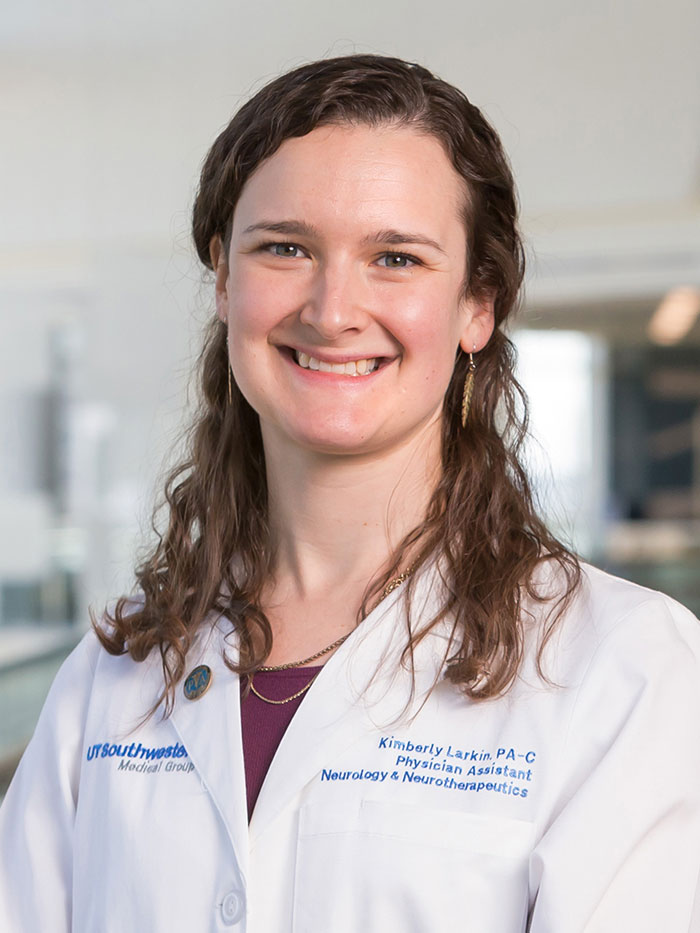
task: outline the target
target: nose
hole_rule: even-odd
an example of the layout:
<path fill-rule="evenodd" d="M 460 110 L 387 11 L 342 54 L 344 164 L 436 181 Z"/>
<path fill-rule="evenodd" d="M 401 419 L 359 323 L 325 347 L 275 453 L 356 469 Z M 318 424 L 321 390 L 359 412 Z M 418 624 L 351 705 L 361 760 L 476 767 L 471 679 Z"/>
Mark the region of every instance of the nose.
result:
<path fill-rule="evenodd" d="M 330 342 L 349 331 L 359 331 L 365 326 L 367 312 L 363 298 L 363 287 L 360 271 L 352 269 L 348 263 L 337 262 L 318 267 L 314 278 L 311 289 L 300 315 L 301 321 L 308 326 L 313 327 L 323 339 Z"/>

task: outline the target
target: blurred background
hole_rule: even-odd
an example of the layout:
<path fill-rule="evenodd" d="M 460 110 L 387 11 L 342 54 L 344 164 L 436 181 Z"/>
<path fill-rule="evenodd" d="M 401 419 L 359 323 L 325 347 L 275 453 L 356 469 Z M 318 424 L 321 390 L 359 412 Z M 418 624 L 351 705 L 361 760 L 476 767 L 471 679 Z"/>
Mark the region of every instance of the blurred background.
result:
<path fill-rule="evenodd" d="M 187 383 L 203 324 L 213 311 L 211 290 L 194 260 L 188 237 L 189 213 L 201 160 L 219 130 L 242 101 L 275 74 L 313 58 L 372 51 L 419 61 L 460 87 L 486 112 L 503 137 L 519 183 L 530 264 L 524 306 L 516 333 L 522 381 L 531 396 L 533 441 L 527 454 L 544 510 L 555 527 L 591 562 L 674 596 L 700 612 L 700 7 L 695 0 L 605 2 L 432 0 L 431 4 L 379 4 L 363 0 L 339 7 L 320 0 L 257 4 L 211 0 L 124 0 L 118 5 L 86 0 L 32 0 L 4 8 L 0 29 L 0 791 L 13 771 L 58 665 L 88 625 L 88 609 L 131 589 L 134 556 L 147 535 L 153 495 L 188 406 Z"/>

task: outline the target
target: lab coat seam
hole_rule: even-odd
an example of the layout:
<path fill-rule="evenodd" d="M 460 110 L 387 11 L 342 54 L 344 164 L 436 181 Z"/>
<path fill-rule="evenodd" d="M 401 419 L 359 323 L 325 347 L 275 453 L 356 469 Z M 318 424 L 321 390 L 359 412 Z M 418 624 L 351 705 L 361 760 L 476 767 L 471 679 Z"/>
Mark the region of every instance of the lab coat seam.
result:
<path fill-rule="evenodd" d="M 699 868 L 696 881 L 695 894 L 694 902 L 690 905 L 690 911 L 688 929 L 691 933 L 694 931 L 700 930 L 700 868 Z"/>

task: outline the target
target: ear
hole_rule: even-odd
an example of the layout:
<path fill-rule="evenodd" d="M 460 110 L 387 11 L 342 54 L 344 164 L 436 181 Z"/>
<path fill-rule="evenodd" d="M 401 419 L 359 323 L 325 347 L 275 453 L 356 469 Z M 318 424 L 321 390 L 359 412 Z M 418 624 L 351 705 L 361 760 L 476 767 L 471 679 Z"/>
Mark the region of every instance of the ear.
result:
<path fill-rule="evenodd" d="M 211 240 L 209 246 L 210 259 L 215 276 L 215 289 L 216 311 L 218 316 L 222 322 L 226 323 L 228 316 L 228 263 L 221 237 L 218 233 Z"/>
<path fill-rule="evenodd" d="M 496 297 L 488 295 L 483 297 L 478 297 L 471 296 L 464 301 L 464 324 L 460 337 L 460 347 L 465 353 L 478 352 L 487 344 L 493 332 L 495 324 L 494 306 Z"/>

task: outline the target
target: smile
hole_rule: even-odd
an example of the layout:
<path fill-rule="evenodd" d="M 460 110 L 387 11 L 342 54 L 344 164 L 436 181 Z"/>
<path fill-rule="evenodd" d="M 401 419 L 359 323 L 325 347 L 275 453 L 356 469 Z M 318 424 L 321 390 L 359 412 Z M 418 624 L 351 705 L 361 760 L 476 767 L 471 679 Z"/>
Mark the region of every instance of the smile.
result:
<path fill-rule="evenodd" d="M 376 370 L 379 365 L 379 358 L 368 358 L 336 363 L 332 363 L 317 359 L 303 352 L 295 350 L 293 355 L 295 361 L 301 368 L 330 373 L 335 373 L 340 375 L 361 376 L 368 375 Z"/>

